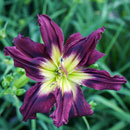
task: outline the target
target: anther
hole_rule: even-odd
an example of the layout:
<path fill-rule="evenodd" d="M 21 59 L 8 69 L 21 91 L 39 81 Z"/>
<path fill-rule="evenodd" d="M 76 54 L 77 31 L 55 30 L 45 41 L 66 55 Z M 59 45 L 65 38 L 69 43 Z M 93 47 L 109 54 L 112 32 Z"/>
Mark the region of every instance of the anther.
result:
<path fill-rule="evenodd" d="M 61 56 L 61 62 L 63 62 L 63 58 Z"/>

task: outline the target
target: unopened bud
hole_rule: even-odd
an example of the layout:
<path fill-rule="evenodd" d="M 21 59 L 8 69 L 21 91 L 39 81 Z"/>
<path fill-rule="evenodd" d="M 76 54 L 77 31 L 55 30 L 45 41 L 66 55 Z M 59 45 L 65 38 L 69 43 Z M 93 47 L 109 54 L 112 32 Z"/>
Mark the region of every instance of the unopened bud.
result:
<path fill-rule="evenodd" d="M 25 89 L 17 89 L 16 91 L 16 95 L 19 96 L 23 95 L 26 91 Z"/>
<path fill-rule="evenodd" d="M 4 29 L 1 29 L 0 32 L 0 39 L 4 39 L 6 37 L 6 33 Z"/>
<path fill-rule="evenodd" d="M 97 104 L 95 103 L 97 102 L 91 101 L 89 103 L 91 106 L 92 110 L 94 110 Z"/>

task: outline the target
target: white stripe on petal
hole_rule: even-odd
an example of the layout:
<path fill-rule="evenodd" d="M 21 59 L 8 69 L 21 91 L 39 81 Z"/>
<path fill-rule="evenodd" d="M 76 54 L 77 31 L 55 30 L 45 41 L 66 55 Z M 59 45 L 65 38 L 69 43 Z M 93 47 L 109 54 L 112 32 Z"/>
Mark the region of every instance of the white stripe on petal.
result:
<path fill-rule="evenodd" d="M 68 78 L 71 82 L 72 81 L 77 84 L 81 85 L 82 81 L 86 79 L 91 79 L 92 77 L 92 76 L 81 71 L 76 70 L 74 71 L 70 74 L 69 73 Z"/>

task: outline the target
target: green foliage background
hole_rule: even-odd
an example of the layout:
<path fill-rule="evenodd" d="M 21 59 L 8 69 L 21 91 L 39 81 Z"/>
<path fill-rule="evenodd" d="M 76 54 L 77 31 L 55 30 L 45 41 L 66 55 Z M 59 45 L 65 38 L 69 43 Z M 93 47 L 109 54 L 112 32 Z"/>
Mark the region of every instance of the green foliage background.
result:
<path fill-rule="evenodd" d="M 57 130 L 101 130 L 130 130 L 130 0 L 0 0 L 0 130 Z M 13 44 L 12 40 L 20 33 L 24 35 L 24 36 L 28 36 L 35 41 L 42 42 L 39 27 L 37 21 L 37 14 L 46 14 L 50 16 L 63 30 L 65 39 L 71 34 L 76 32 L 80 32 L 84 36 L 86 36 L 93 31 L 98 28 L 104 25 L 106 29 L 99 43 L 96 48 L 107 55 L 96 63 L 95 68 L 107 70 L 112 75 L 117 74 L 125 76 L 128 81 L 127 84 L 122 86 L 121 90 L 117 92 L 113 91 L 103 90 L 105 91 L 97 91 L 90 88 L 82 87 L 87 101 L 92 104 L 95 112 L 93 116 L 87 117 L 81 117 L 70 119 L 68 124 L 61 127 L 57 129 L 53 124 L 52 119 L 47 115 L 42 114 L 38 114 L 36 120 L 26 122 L 22 122 L 22 117 L 19 112 L 19 108 L 23 102 L 24 94 L 29 87 L 35 83 L 35 82 L 26 77 L 23 69 L 18 68 L 14 68 L 12 58 L 4 56 L 3 49 L 6 46 L 12 46 Z"/>

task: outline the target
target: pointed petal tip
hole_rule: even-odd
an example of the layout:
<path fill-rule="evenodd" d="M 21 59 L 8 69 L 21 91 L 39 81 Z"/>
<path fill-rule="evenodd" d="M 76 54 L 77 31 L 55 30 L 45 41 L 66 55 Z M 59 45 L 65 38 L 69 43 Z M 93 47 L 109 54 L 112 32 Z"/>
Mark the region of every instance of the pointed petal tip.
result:
<path fill-rule="evenodd" d="M 36 114 L 39 113 L 50 113 L 51 109 L 53 106 L 55 102 L 55 99 L 53 94 L 52 93 L 52 92 L 43 93 L 42 90 L 43 92 L 42 84 L 43 83 L 39 82 L 37 83 L 28 90 L 25 96 L 23 105 L 19 108 L 21 109 L 19 109 L 23 117 L 23 121 L 25 121 L 25 122 L 29 119 L 36 119 Z"/>
<path fill-rule="evenodd" d="M 37 16 L 38 20 L 37 18 L 39 26 L 43 25 L 42 24 L 41 15 L 37 14 Z"/>
<path fill-rule="evenodd" d="M 57 124 L 57 121 L 53 121 L 54 125 L 58 128 L 62 126 L 63 124 L 67 124 L 68 122 L 69 121 L 64 121 L 66 120 L 62 121 L 62 123 L 60 122 L 61 123 L 58 122 Z"/>
<path fill-rule="evenodd" d="M 52 21 L 50 17 L 48 15 L 42 14 L 37 14 L 38 20 L 39 25 L 41 26 L 43 21 L 46 19 L 49 19 L 47 20 Z"/>
<path fill-rule="evenodd" d="M 40 31 L 42 36 L 43 41 L 44 41 L 47 51 L 51 58 L 54 59 L 52 55 L 54 54 L 52 54 L 54 51 L 54 46 L 58 46 L 57 47 L 60 53 L 63 51 L 63 46 L 64 38 L 63 33 L 60 27 L 48 16 L 43 14 L 44 15 L 38 15 L 38 22 L 40 27 Z"/>
<path fill-rule="evenodd" d="M 105 27 L 103 26 L 100 28 L 99 28 L 95 31 L 92 33 L 96 36 L 97 34 L 97 36 L 96 40 L 100 40 L 101 38 L 102 33 L 104 33 L 105 29 Z"/>
<path fill-rule="evenodd" d="M 124 79 L 124 83 L 127 83 L 127 79 L 123 77 Z"/>
<path fill-rule="evenodd" d="M 36 42 L 32 40 L 28 37 L 24 37 L 23 35 L 19 34 L 18 35 L 18 36 L 13 39 L 13 43 L 16 47 L 16 48 L 27 56 L 32 58 L 37 57 L 49 57 L 47 56 L 48 54 L 47 53 L 44 45 L 40 43 Z"/>
<path fill-rule="evenodd" d="M 41 14 L 37 14 L 37 17 L 41 16 L 39 15 Z"/>
<path fill-rule="evenodd" d="M 86 79 L 86 82 L 84 79 L 83 83 L 85 86 L 93 88 L 97 90 L 102 90 L 106 89 L 111 90 L 119 91 L 122 85 L 122 84 L 126 83 L 127 80 L 122 76 L 117 75 L 111 76 L 107 71 L 101 70 L 92 69 L 88 68 L 87 70 L 86 68 L 86 73 L 88 73 L 93 77 L 90 79 Z"/>
<path fill-rule="evenodd" d="M 38 21 L 40 19 L 42 15 L 41 14 L 37 14 Z"/>
<path fill-rule="evenodd" d="M 37 19 L 40 26 L 41 24 L 40 23 L 41 15 L 39 14 L 37 14 Z"/>
<path fill-rule="evenodd" d="M 36 119 L 36 115 L 32 116 L 28 117 L 30 118 L 24 117 L 23 117 L 22 121 L 27 122 L 29 118 L 30 119 L 33 120 L 31 119 Z"/>
<path fill-rule="evenodd" d="M 16 48 L 15 46 L 9 47 L 10 46 L 4 48 L 4 52 L 5 56 L 10 56 L 10 52 L 13 48 L 17 49 Z"/>
<path fill-rule="evenodd" d="M 94 112 L 91 108 L 90 113 L 91 116 L 92 114 L 93 116 Z"/>
<path fill-rule="evenodd" d="M 87 115 L 85 116 L 91 116 L 95 113 L 94 112 L 91 108 L 90 106 L 90 109 Z"/>
<path fill-rule="evenodd" d="M 50 116 L 52 119 L 55 126 L 58 127 L 62 126 L 63 124 L 67 124 L 69 119 L 69 115 L 73 100 L 73 96 L 72 91 L 70 91 L 64 92 L 64 95 L 62 95 L 62 91 L 61 89 L 57 89 L 57 91 L 55 91 L 56 104 L 56 108 L 55 110 Z"/>
<path fill-rule="evenodd" d="M 92 33 L 94 37 L 95 34 L 95 40 L 99 41 L 101 38 L 102 33 L 104 33 L 105 29 L 104 25 L 103 27 L 102 27 L 98 29 Z"/>
<path fill-rule="evenodd" d="M 49 16 L 45 14 L 37 14 L 37 18 L 38 16 L 39 18 L 42 17 L 48 17 L 49 19 Z"/>
<path fill-rule="evenodd" d="M 103 26 L 101 27 L 103 31 L 105 30 L 105 26 Z"/>
<path fill-rule="evenodd" d="M 54 117 L 50 115 L 50 116 L 53 120 L 54 125 L 58 128 L 62 126 L 63 125 L 67 124 L 68 122 L 69 121 L 64 119 L 59 122 L 55 121 L 57 120 L 53 118 L 56 118 Z"/>
<path fill-rule="evenodd" d="M 18 36 L 14 38 L 13 39 L 13 43 L 14 43 L 18 40 L 16 39 L 21 39 L 23 37 L 22 34 L 18 34 Z"/>
<path fill-rule="evenodd" d="M 85 66 L 89 66 L 93 64 L 100 59 L 106 55 L 106 54 L 103 53 L 95 49 L 90 55 L 87 62 L 86 62 Z"/>
<path fill-rule="evenodd" d="M 119 82 L 123 82 L 121 83 L 123 84 L 127 82 L 127 79 L 125 77 L 117 75 L 113 76 L 113 78 L 119 78 L 117 79 L 121 81 Z"/>

